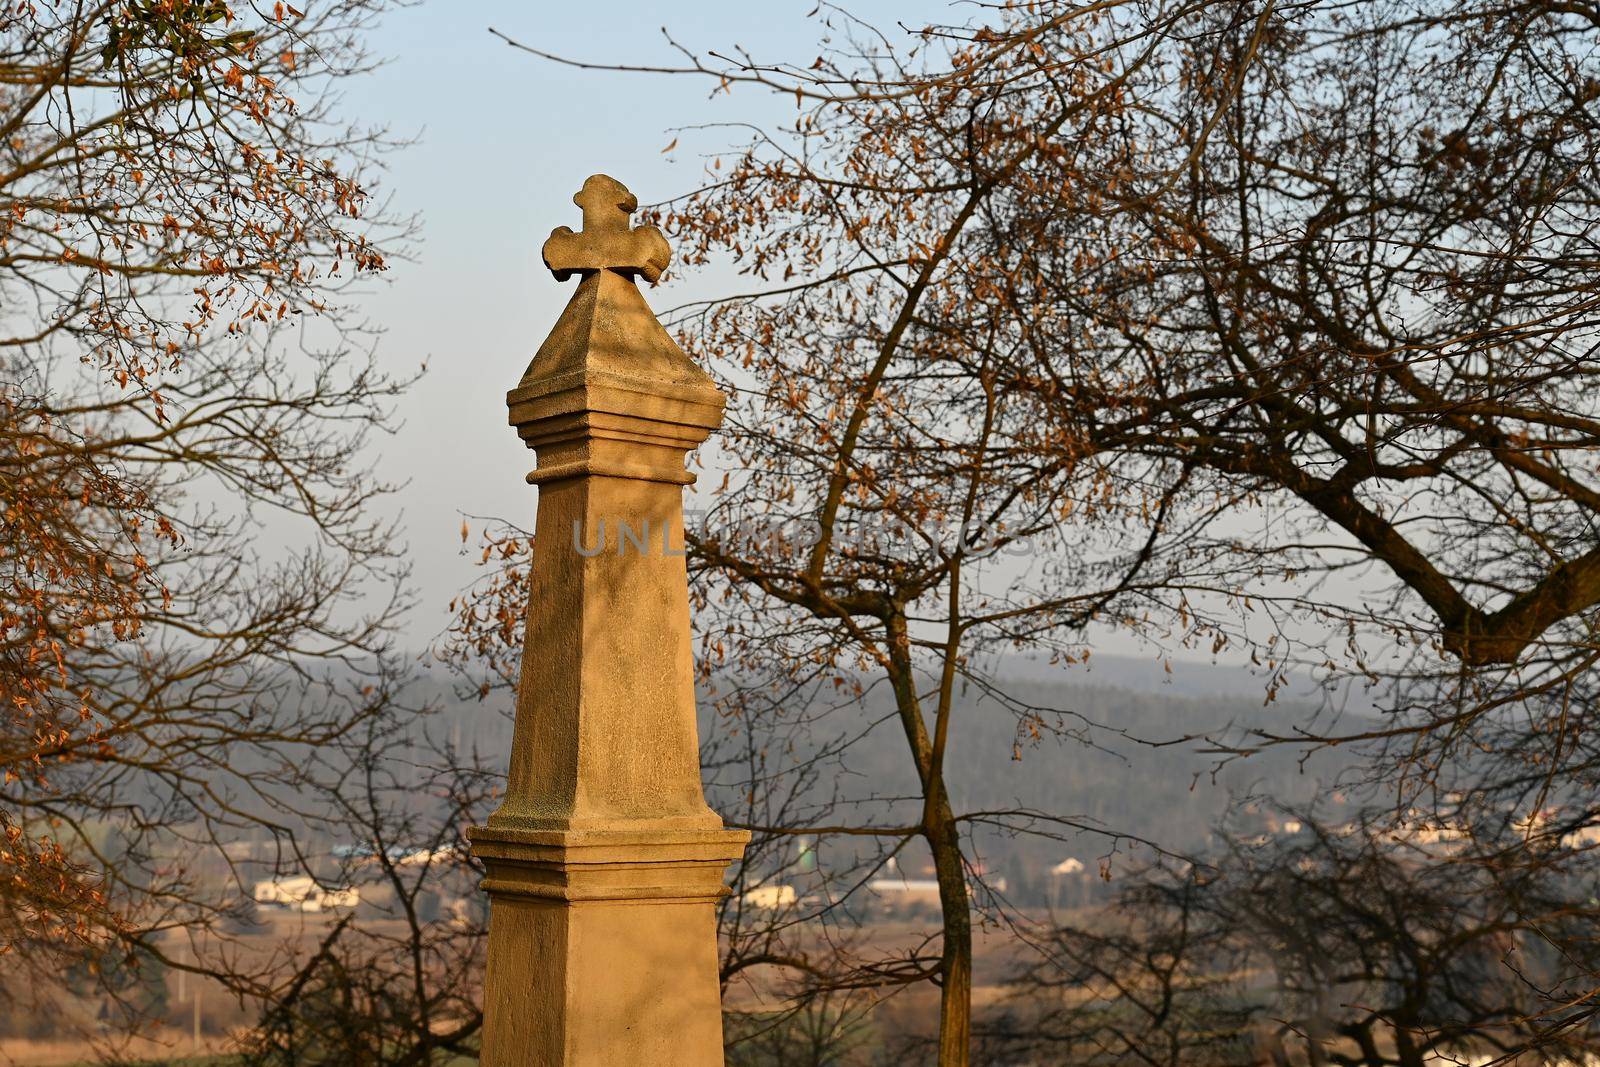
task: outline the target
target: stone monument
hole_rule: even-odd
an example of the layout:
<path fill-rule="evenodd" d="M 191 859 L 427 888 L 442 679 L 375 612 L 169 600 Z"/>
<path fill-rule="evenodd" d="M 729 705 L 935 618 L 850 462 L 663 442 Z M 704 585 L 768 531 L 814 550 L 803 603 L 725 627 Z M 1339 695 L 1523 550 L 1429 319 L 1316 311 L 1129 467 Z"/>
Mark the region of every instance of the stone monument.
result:
<path fill-rule="evenodd" d="M 682 488 L 693 482 L 684 458 L 720 424 L 725 397 L 657 322 L 633 279 L 659 279 L 671 252 L 657 227 L 629 228 L 636 200 L 620 182 L 595 174 L 573 199 L 582 210 L 583 230 L 557 229 L 544 246 L 544 261 L 558 280 L 581 277 L 573 297 L 508 399 L 511 422 L 538 459 L 527 480 L 539 487 L 531 586 L 507 789 L 500 808 L 470 834 L 491 901 L 482 1057 L 484 1067 L 700 1067 L 723 1063 L 715 911 L 727 866 L 741 854 L 749 835 L 727 829 L 705 802 L 699 768 L 686 569 L 682 546 Z"/>

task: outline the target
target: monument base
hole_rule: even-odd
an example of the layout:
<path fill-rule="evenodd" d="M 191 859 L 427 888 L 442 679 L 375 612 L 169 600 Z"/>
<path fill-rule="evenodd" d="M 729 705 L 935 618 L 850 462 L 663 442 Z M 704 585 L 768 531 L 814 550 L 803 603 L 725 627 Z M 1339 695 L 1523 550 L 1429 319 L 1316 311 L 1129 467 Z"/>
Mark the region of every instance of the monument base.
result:
<path fill-rule="evenodd" d="M 474 853 L 485 863 L 491 906 L 482 1067 L 617 1067 L 634 1064 L 667 1067 L 720 1067 L 723 1062 L 715 904 L 727 891 L 722 881 L 727 866 L 741 854 L 749 834 L 731 830 L 671 831 L 537 830 L 479 827 L 469 831 Z"/>

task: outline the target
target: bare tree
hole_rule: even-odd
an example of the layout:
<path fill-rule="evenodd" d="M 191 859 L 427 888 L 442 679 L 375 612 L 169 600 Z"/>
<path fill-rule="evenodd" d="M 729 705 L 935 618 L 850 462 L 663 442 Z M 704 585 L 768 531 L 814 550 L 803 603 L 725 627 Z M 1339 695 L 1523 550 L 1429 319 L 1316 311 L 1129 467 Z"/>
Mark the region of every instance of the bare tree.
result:
<path fill-rule="evenodd" d="M 1218 853 L 1199 866 L 1152 868 L 1123 887 L 1116 918 L 1100 927 L 1065 927 L 1055 933 L 1048 959 L 1028 972 L 1009 1015 L 994 1020 L 984 1036 L 998 1053 L 1050 1050 L 1078 1062 L 1218 1063 L 1301 1062 L 1357 1067 L 1417 1067 L 1436 1060 L 1520 1056 L 1538 1063 L 1582 1063 L 1600 1039 L 1576 991 L 1588 988 L 1599 962 L 1582 930 L 1593 922 L 1592 864 L 1581 852 L 1549 842 L 1536 866 L 1503 860 L 1522 845 L 1510 820 L 1477 824 L 1420 813 L 1397 827 L 1386 811 L 1325 823 L 1305 813 L 1284 812 L 1276 833 L 1240 812 Z"/>
<path fill-rule="evenodd" d="M 369 725 L 338 750 L 317 756 L 321 817 L 316 828 L 325 840 L 359 838 L 362 847 L 351 850 L 329 879 L 360 891 L 362 904 L 258 970 L 226 965 L 226 956 L 212 959 L 208 971 L 242 996 L 259 1017 L 245 1045 L 244 1062 L 255 1067 L 330 1067 L 347 1064 L 424 1067 L 457 1057 L 475 1057 L 482 1023 L 481 988 L 488 915 L 478 887 L 483 872 L 472 857 L 463 832 L 487 816 L 503 783 L 502 772 L 489 772 L 478 752 L 455 745 L 441 723 L 423 714 Z"/>
<path fill-rule="evenodd" d="M 0 19 L 0 506 L 6 519 L 0 563 L 0 946 L 43 996 L 58 984 L 62 952 L 102 961 L 120 954 L 177 966 L 166 932 L 219 930 L 239 918 L 243 872 L 222 847 L 257 834 L 274 843 L 283 864 L 310 865 L 298 833 L 319 811 L 309 810 L 315 757 L 403 714 L 392 630 L 407 602 L 405 565 L 382 499 L 389 487 L 367 466 L 366 441 L 393 428 L 389 407 L 411 376 L 386 374 L 371 351 L 376 334 L 336 308 L 341 288 L 403 250 L 408 227 L 371 204 L 377 155 L 390 143 L 383 133 L 344 124 L 336 109 L 338 83 L 372 66 L 361 40 L 384 4 L 365 0 L 323 4 L 307 15 L 284 3 L 236 9 L 218 0 L 12 5 Z"/>

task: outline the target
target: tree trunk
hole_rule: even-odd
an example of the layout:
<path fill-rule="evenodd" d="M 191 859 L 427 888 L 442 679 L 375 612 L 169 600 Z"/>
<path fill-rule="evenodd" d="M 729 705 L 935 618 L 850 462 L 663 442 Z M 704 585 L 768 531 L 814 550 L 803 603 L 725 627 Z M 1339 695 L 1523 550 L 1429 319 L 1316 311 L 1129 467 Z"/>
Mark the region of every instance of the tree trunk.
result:
<path fill-rule="evenodd" d="M 928 839 L 933 855 L 940 896 L 943 924 L 942 975 L 938 1067 L 967 1067 L 970 1052 L 972 963 L 972 934 L 970 908 L 958 831 L 940 781 L 939 786 L 938 821 Z"/>
<path fill-rule="evenodd" d="M 938 1067 L 967 1067 L 970 1055 L 972 956 L 971 918 L 958 825 L 951 809 L 942 770 L 934 761 L 933 749 L 915 687 L 904 615 L 892 614 L 886 621 L 889 638 L 889 675 L 901 723 L 918 770 L 925 800 L 922 831 L 933 857 L 940 896 L 942 920 L 941 997 Z"/>

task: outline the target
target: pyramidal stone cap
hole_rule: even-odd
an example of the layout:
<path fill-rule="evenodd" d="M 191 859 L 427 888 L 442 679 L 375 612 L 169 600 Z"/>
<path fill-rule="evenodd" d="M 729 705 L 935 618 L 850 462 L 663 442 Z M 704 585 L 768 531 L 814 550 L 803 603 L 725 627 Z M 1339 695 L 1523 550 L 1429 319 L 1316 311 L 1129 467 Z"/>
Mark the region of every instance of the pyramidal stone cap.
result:
<path fill-rule="evenodd" d="M 629 226 L 638 201 L 621 183 L 605 175 L 592 175 L 572 200 L 582 210 L 583 230 L 558 227 L 543 246 L 543 259 L 558 281 L 580 276 L 578 288 L 515 388 L 508 393 L 509 421 L 539 457 L 538 467 L 527 479 L 535 484 L 589 473 L 690 484 L 694 479 L 683 467 L 683 453 L 701 443 L 720 422 L 726 397 L 670 336 L 646 303 L 634 279 L 658 280 L 670 261 L 671 249 L 657 226 Z"/>

